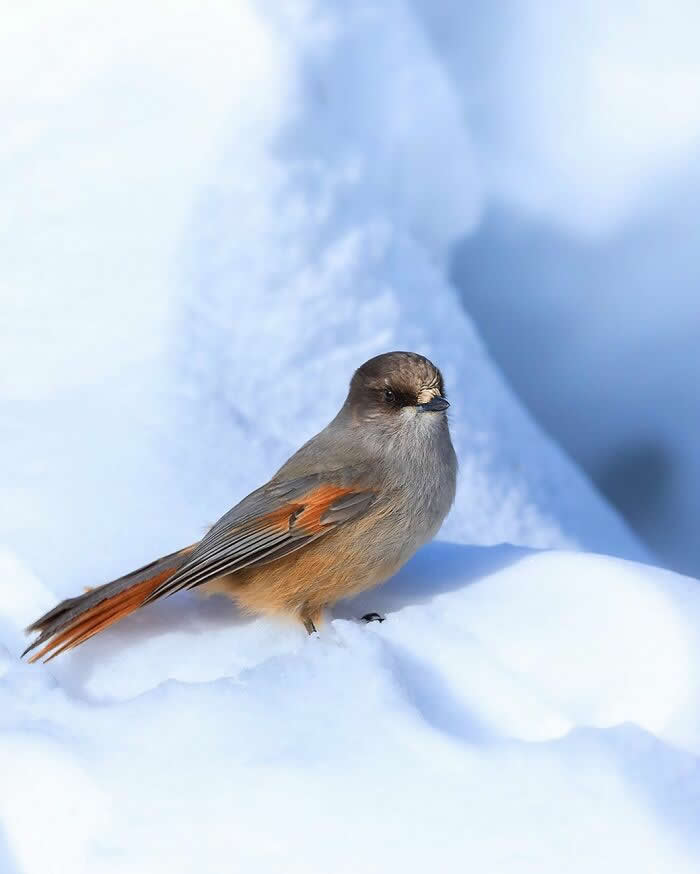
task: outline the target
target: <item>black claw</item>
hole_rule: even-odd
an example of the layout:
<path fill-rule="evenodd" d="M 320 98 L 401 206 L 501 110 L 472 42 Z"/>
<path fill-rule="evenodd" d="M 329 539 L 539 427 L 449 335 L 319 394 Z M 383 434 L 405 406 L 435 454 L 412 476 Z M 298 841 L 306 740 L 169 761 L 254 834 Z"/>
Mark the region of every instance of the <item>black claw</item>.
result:
<path fill-rule="evenodd" d="M 385 621 L 385 617 L 380 614 L 376 612 L 371 612 L 366 614 L 361 617 L 362 621 L 367 623 L 376 621 L 381 623 L 381 622 Z"/>
<path fill-rule="evenodd" d="M 304 619 L 304 625 L 307 632 L 310 635 L 317 632 L 317 630 L 312 620 L 310 619 Z"/>

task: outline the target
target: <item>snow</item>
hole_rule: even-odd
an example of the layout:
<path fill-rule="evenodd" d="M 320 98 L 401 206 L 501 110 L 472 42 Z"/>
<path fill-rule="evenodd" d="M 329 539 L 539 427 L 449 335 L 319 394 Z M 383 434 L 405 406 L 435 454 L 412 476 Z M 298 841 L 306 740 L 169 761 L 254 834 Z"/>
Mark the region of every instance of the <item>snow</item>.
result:
<path fill-rule="evenodd" d="M 700 319 L 698 296 L 700 70 L 694 37 L 700 22 L 700 7 L 691 0 L 651 0 L 642 6 L 628 0 L 563 4 L 518 0 L 500 5 L 413 0 L 462 104 L 472 138 L 472 153 L 480 171 L 485 220 L 461 240 L 452 273 L 465 305 L 493 355 L 521 399 L 621 511 L 666 566 L 700 576 L 700 542 L 696 535 L 700 506 L 700 457 L 696 449 L 700 410 L 694 375 L 700 367 L 697 327 Z"/>
<path fill-rule="evenodd" d="M 695 829 L 700 801 L 698 707 L 700 696 L 700 594 L 695 581 L 638 564 L 587 554 L 434 543 L 384 588 L 342 608 L 318 636 L 230 615 L 234 608 L 185 596 L 151 608 L 48 667 L 26 666 L 7 655 L 0 682 L 3 786 L 0 803 L 9 856 L 18 870 L 145 871 L 217 870 L 223 863 L 241 870 L 365 871 L 450 869 L 466 860 L 481 871 L 694 871 L 700 858 Z M 24 590 L 23 602 L 6 608 L 6 622 L 22 623 L 44 606 L 47 594 L 18 564 L 3 560 L 3 594 Z M 352 619 L 368 606 L 386 611 L 385 623 L 363 626 Z M 17 638 L 3 630 L 3 642 L 15 657 Z"/>
<path fill-rule="evenodd" d="M 496 369 L 448 278 L 451 246 L 465 234 L 477 234 L 491 181 L 447 52 L 440 52 L 426 11 L 407 3 L 180 3 L 174 10 L 72 1 L 16 8 L 2 33 L 0 113 L 8 133 L 0 147 L 4 193 L 0 387 L 0 872 L 14 872 L 367 871 L 477 870 L 498 872 L 697 871 L 699 637 L 697 582 L 641 563 L 651 556 L 573 464 L 530 418 Z M 27 623 L 62 598 L 190 542 L 335 414 L 353 369 L 372 354 L 405 347 L 427 354 L 444 370 L 460 471 L 457 502 L 439 537 L 386 586 L 336 610 L 319 635 L 308 638 L 300 627 L 243 617 L 226 601 L 183 594 L 147 609 L 46 667 L 19 661 Z M 360 625 L 355 618 L 371 609 L 387 613 L 383 624 Z"/>
<path fill-rule="evenodd" d="M 697 340 L 698 311 L 698 181 L 696 172 L 682 195 L 676 193 L 649 214 L 613 234 L 593 243 L 567 236 L 557 229 L 500 212 L 492 215 L 476 233 L 462 242 L 454 270 L 456 280 L 463 284 L 465 303 L 517 392 L 549 432 L 555 436 L 622 511 L 667 567 L 696 575 L 700 574 L 700 546 L 696 535 L 700 504 L 700 457 L 696 449 L 700 409 L 694 376 L 700 365 Z M 532 341 L 528 344 L 512 343 L 513 320 Z"/>
<path fill-rule="evenodd" d="M 694 0 L 649 0 L 642 9 L 632 0 L 591 0 L 572 9 L 567 5 L 531 0 L 513 0 L 503 7 L 452 0 L 411 0 L 447 70 L 469 122 L 486 199 L 590 241 L 622 228 L 650 206 L 673 180 L 696 164 L 700 121 L 700 69 L 693 35 L 700 21 L 700 13 Z"/>

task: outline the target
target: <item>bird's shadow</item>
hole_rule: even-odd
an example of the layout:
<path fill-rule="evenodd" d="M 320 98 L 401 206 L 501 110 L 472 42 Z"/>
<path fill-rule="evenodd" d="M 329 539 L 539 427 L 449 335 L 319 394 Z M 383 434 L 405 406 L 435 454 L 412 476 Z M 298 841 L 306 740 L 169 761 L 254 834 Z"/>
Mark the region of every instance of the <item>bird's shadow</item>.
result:
<path fill-rule="evenodd" d="M 333 617 L 351 619 L 373 612 L 386 616 L 405 607 L 428 602 L 438 595 L 462 589 L 514 563 L 531 554 L 532 550 L 505 544 L 493 546 L 472 546 L 443 541 L 434 541 L 423 548 L 393 577 L 383 586 L 367 591 L 352 599 L 341 602 L 333 608 Z"/>
<path fill-rule="evenodd" d="M 146 647 L 158 637 L 171 635 L 178 639 L 178 647 L 183 646 L 183 638 L 189 638 L 194 652 L 198 645 L 196 641 L 214 633 L 230 630 L 233 642 L 236 633 L 256 620 L 245 614 L 229 599 L 221 596 L 203 598 L 185 591 L 163 601 L 155 602 L 129 616 L 69 653 L 65 662 L 61 656 L 48 664 L 51 673 L 59 684 L 78 696 L 98 700 L 101 696 L 88 693 L 87 688 L 97 666 L 121 657 L 129 650 Z M 175 675 L 180 672 L 174 665 Z"/>

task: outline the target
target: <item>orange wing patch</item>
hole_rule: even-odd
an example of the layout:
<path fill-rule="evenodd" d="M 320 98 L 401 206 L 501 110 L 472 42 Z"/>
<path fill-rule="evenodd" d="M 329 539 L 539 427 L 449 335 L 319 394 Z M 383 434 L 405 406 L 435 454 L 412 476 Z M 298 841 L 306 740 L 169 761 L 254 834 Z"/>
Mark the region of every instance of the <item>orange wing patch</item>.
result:
<path fill-rule="evenodd" d="M 293 523 L 290 527 L 299 528 L 306 534 L 312 536 L 322 532 L 325 526 L 321 521 L 322 517 L 338 499 L 354 492 L 352 488 L 335 486 L 328 483 L 315 490 L 298 505 L 298 513 L 295 517 Z"/>
<path fill-rule="evenodd" d="M 230 530 L 231 534 L 237 533 L 252 528 L 277 530 L 281 532 L 296 531 L 307 536 L 313 536 L 322 532 L 326 526 L 321 521 L 322 516 L 327 512 L 338 499 L 352 493 L 354 489 L 347 487 L 341 487 L 330 484 L 324 484 L 306 495 L 302 498 L 288 503 L 270 513 L 239 526 L 235 526 Z"/>

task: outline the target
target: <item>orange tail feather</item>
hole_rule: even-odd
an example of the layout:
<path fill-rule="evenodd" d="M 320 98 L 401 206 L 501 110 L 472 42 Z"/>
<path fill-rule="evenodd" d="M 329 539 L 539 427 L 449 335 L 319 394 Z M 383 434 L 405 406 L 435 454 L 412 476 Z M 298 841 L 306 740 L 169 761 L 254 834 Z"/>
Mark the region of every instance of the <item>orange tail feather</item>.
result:
<path fill-rule="evenodd" d="M 47 662 L 61 653 L 73 648 L 138 609 L 158 585 L 174 573 L 174 569 L 159 574 L 103 601 L 85 612 L 29 659 L 30 664 L 51 653 L 45 660 Z"/>
<path fill-rule="evenodd" d="M 174 574 L 197 544 L 155 561 L 145 567 L 113 582 L 87 591 L 82 595 L 62 602 L 30 626 L 29 631 L 38 631 L 39 635 L 25 651 L 23 655 L 44 644 L 28 661 L 35 662 L 46 656 L 45 662 L 76 646 L 140 608 L 160 585 Z"/>

